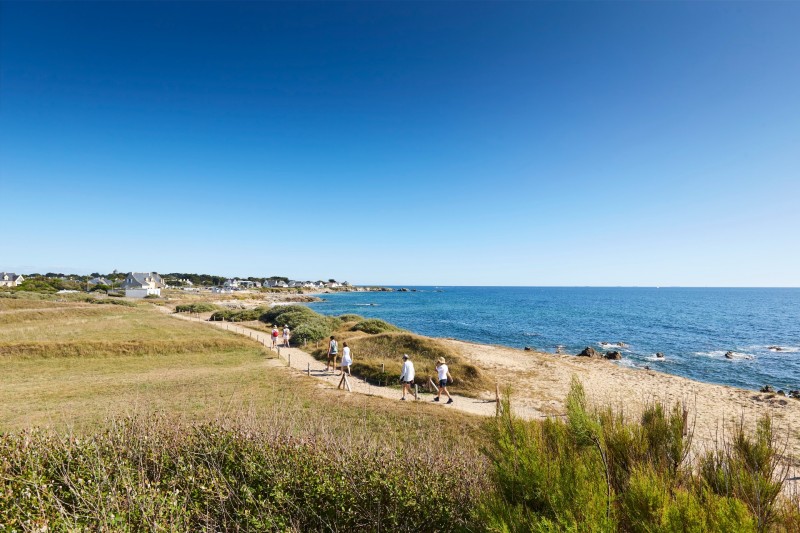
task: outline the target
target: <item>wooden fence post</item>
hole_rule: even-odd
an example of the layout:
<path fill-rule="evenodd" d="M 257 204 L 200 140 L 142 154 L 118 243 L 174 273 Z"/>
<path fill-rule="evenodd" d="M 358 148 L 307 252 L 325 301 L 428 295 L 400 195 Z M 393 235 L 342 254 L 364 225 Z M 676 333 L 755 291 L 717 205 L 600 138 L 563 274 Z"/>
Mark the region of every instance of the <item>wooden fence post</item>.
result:
<path fill-rule="evenodd" d="M 496 391 L 495 389 L 496 397 L 496 416 L 500 417 L 501 409 L 501 405 L 499 391 L 499 382 L 496 382 Z"/>

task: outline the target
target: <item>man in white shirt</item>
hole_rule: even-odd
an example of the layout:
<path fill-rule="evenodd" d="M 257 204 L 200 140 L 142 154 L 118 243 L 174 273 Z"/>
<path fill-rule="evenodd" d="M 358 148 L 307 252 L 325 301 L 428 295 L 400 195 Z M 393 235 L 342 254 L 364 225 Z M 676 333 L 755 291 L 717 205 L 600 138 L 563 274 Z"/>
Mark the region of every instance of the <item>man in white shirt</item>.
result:
<path fill-rule="evenodd" d="M 413 384 L 415 375 L 414 366 L 410 360 L 408 354 L 404 354 L 403 359 L 404 361 L 400 378 L 403 388 L 401 400 L 405 400 L 406 392 L 411 393 L 411 385 Z"/>

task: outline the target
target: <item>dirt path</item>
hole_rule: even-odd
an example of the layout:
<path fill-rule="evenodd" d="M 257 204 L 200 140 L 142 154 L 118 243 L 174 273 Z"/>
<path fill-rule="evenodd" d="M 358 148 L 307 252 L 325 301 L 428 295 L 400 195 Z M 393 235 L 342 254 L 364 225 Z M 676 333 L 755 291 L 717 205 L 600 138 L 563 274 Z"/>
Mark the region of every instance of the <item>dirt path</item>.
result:
<path fill-rule="evenodd" d="M 338 372 L 325 372 L 325 365 L 301 349 L 281 347 L 279 343 L 277 354 L 287 370 L 301 373 L 319 381 L 329 387 L 336 389 L 342 379 Z M 235 323 L 209 321 L 172 312 L 170 308 L 158 307 L 160 311 L 179 319 L 198 322 L 249 337 L 272 351 L 270 334 L 248 328 Z M 494 416 L 496 412 L 496 402 L 492 400 L 475 399 L 453 394 L 453 404 L 440 403 L 442 408 L 453 409 L 481 416 Z M 353 393 L 385 398 L 399 402 L 401 395 L 400 387 L 386 387 L 374 386 L 359 378 L 352 376 L 347 378 Z M 515 406 L 514 411 L 516 415 L 528 418 L 545 417 L 544 413 L 530 406 Z M 432 402 L 434 395 L 420 391 L 417 401 Z M 413 396 L 407 396 L 407 401 L 414 401 Z"/>

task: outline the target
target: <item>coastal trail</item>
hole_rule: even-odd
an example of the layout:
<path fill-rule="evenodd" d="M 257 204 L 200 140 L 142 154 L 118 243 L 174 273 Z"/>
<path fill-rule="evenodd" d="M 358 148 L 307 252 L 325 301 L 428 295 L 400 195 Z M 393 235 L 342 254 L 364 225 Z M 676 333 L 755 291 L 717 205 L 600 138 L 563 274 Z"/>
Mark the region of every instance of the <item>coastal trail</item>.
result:
<path fill-rule="evenodd" d="M 286 348 L 279 345 L 277 353 L 287 370 L 300 373 L 316 380 L 326 388 L 336 389 L 341 380 L 340 372 L 325 372 L 325 364 L 299 348 Z M 434 394 L 419 390 L 419 402 L 426 402 L 441 408 L 452 409 L 479 416 L 496 416 L 496 403 L 494 398 L 481 399 L 462 396 L 451 392 L 454 402 L 448 405 L 444 402 L 435 405 L 432 401 Z M 210 321 L 173 312 L 170 308 L 157 306 L 160 311 L 178 319 L 202 323 L 248 337 L 272 350 L 270 334 L 230 322 Z M 401 396 L 400 387 L 373 385 L 355 376 L 349 376 L 348 380 L 353 393 L 399 401 Z M 521 406 L 513 405 L 515 415 L 525 418 L 545 418 L 546 414 L 530 406 Z M 413 396 L 408 396 L 406 402 L 415 402 Z M 343 387 L 341 393 L 348 394 Z M 273 366 L 279 367 L 279 363 Z"/>

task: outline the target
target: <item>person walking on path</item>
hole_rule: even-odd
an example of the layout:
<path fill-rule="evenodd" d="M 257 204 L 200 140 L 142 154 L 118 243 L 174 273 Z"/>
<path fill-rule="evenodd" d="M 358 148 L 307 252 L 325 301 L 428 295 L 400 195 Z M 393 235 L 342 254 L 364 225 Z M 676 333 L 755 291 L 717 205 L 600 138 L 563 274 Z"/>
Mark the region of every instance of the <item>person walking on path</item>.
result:
<path fill-rule="evenodd" d="M 271 332 L 272 343 L 272 347 L 273 349 L 277 349 L 277 341 L 279 333 L 277 327 L 278 326 L 273 326 L 272 333 Z"/>
<path fill-rule="evenodd" d="M 347 343 L 348 342 L 343 342 L 343 352 L 341 362 L 341 374 L 344 374 L 346 368 L 348 375 L 352 375 L 350 368 L 352 364 L 351 350 Z"/>
<path fill-rule="evenodd" d="M 415 374 L 413 362 L 409 358 L 408 354 L 404 354 L 403 359 L 404 361 L 400 378 L 400 382 L 402 383 L 403 387 L 401 400 L 406 400 L 406 392 L 413 394 L 411 391 L 411 386 L 413 383 Z"/>
<path fill-rule="evenodd" d="M 284 326 L 283 333 L 283 346 L 287 348 L 289 347 L 290 330 L 289 329 L 288 324 Z"/>
<path fill-rule="evenodd" d="M 330 370 L 335 372 L 336 360 L 338 353 L 338 345 L 336 340 L 334 336 L 331 335 L 327 355 L 326 372 Z"/>
<path fill-rule="evenodd" d="M 438 402 L 442 393 L 444 393 L 448 398 L 447 404 L 452 404 L 453 400 L 446 387 L 449 379 L 452 383 L 452 378 L 449 372 L 449 369 L 444 358 L 440 357 L 437 361 L 436 366 L 438 377 L 438 390 L 437 395 L 433 400 L 434 402 Z"/>

